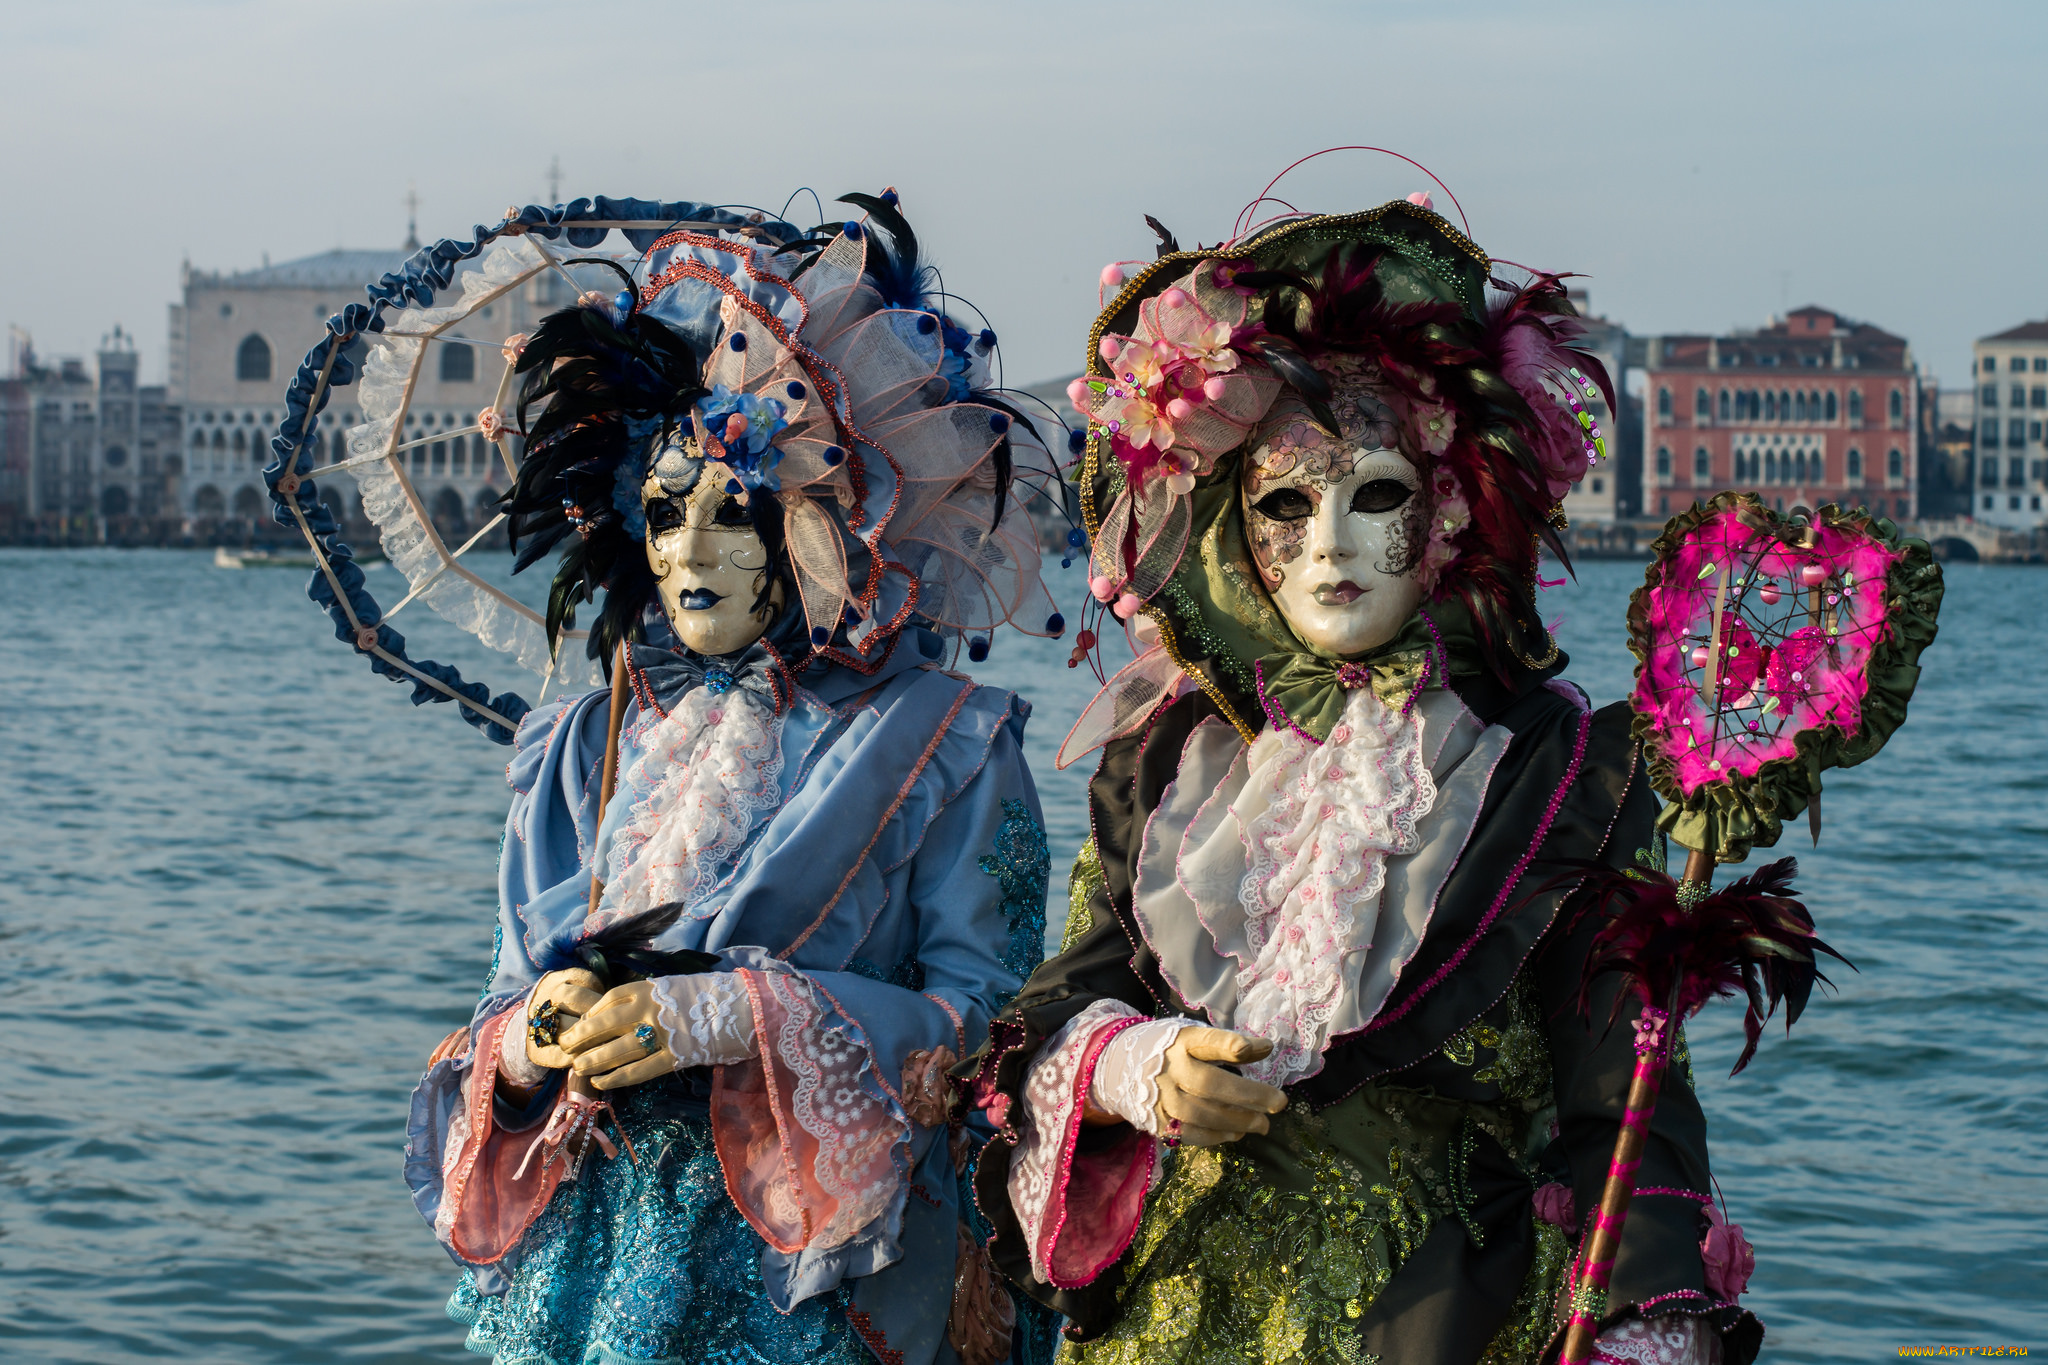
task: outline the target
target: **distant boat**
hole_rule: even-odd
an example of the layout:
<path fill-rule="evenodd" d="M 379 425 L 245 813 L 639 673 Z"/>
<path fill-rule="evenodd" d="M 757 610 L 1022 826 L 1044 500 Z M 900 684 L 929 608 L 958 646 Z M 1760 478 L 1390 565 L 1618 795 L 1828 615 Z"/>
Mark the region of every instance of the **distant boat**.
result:
<path fill-rule="evenodd" d="M 317 566 L 317 561 L 310 555 L 282 555 L 264 550 L 249 550 L 233 551 L 218 545 L 214 553 L 215 568 L 237 570 L 254 567 L 312 568 Z"/>

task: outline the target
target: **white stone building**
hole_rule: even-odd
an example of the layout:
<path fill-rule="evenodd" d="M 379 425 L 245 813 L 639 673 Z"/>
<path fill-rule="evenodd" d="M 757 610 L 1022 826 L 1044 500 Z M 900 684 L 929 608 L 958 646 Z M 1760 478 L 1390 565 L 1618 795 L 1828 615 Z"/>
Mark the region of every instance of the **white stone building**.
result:
<path fill-rule="evenodd" d="M 1976 477 L 1972 514 L 1976 520 L 2007 529 L 2032 530 L 2048 526 L 2048 509 L 2044 509 L 2044 494 L 2048 494 L 2048 441 L 2044 441 L 2044 422 L 2048 422 L 2048 322 L 2030 322 L 1978 340 L 1974 347 L 1976 381 Z"/>
<path fill-rule="evenodd" d="M 186 270 L 182 302 L 170 308 L 170 390 L 182 407 L 184 462 L 178 500 L 187 515 L 200 519 L 268 515 L 261 474 L 292 370 L 323 335 L 325 321 L 345 304 L 363 301 L 366 286 L 405 263 L 412 250 L 334 251 L 231 275 Z M 513 333 L 529 331 L 540 316 L 570 303 L 571 287 L 559 277 L 545 275 L 483 309 L 467 333 L 478 345 L 440 345 L 411 405 L 406 441 L 474 424 L 478 409 L 491 403 L 503 370 L 497 344 Z M 508 482 L 502 462 L 480 437 L 471 435 L 421 445 L 410 452 L 414 479 L 436 520 L 454 532 L 476 527 L 478 506 L 496 498 Z M 343 458 L 343 431 L 362 420 L 353 386 L 336 390 L 321 420 L 322 463 Z M 328 480 L 321 494 L 348 522 L 360 519 L 348 482 Z"/>

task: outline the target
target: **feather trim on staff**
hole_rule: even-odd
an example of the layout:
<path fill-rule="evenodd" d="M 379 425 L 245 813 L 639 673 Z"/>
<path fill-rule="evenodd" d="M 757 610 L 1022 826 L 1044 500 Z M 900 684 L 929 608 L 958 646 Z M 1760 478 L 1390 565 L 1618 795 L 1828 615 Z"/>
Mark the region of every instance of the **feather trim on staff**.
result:
<path fill-rule="evenodd" d="M 1813 934 L 1814 920 L 1792 891 L 1797 860 L 1787 857 L 1767 865 L 1686 907 L 1679 900 L 1679 882 L 1663 873 L 1586 864 L 1582 889 L 1590 896 L 1574 923 L 1589 915 L 1606 917 L 1589 952 L 1577 1004 L 1582 1015 L 1590 1012 L 1593 985 L 1603 976 L 1618 974 L 1623 978 L 1623 996 L 1632 995 L 1646 1006 L 1687 1018 L 1713 997 L 1746 996 L 1745 1047 L 1730 1074 L 1742 1072 L 1756 1052 L 1764 1024 L 1784 1002 L 1787 1032 L 1802 1014 L 1815 982 L 1833 987 L 1818 967 L 1818 953 L 1855 967 Z M 1609 1023 L 1619 1014 L 1622 997 L 1618 996 Z"/>

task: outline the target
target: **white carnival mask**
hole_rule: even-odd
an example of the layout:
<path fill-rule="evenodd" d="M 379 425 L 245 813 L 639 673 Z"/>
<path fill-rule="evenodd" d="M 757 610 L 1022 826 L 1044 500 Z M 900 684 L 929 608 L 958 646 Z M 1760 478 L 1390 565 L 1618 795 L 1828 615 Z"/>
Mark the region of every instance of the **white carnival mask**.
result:
<path fill-rule="evenodd" d="M 1393 411 L 1374 397 L 1354 393 L 1339 417 L 1345 434 L 1331 436 L 1300 410 L 1284 415 L 1247 458 L 1240 487 L 1247 539 L 1263 583 L 1283 618 L 1303 641 L 1338 657 L 1355 657 L 1391 640 L 1421 603 L 1420 565 L 1427 534 L 1428 499 L 1415 464 L 1395 446 L 1397 425 Z"/>
<path fill-rule="evenodd" d="M 658 461 L 642 488 L 648 562 L 659 583 L 660 601 L 673 628 L 686 647 L 703 656 L 727 655 L 746 648 L 761 638 L 784 604 L 783 586 L 776 581 L 763 608 L 754 607 L 763 589 L 770 587 L 770 552 L 754 526 L 746 505 L 724 490 L 718 465 L 700 463 L 693 452 L 671 447 Z M 693 469 L 698 473 L 693 486 L 687 482 Z"/>

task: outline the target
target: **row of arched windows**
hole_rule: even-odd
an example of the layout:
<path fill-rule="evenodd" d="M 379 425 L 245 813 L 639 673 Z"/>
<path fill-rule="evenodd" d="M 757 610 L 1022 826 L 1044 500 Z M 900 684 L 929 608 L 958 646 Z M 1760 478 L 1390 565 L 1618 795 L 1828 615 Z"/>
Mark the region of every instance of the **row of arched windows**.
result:
<path fill-rule="evenodd" d="M 1829 482 L 1828 465 L 1824 451 L 1803 449 L 1745 448 L 1732 452 L 1732 482 L 1737 486 L 1819 486 Z M 1693 451 L 1691 481 L 1694 487 L 1710 486 L 1714 481 L 1710 451 L 1702 445 Z M 1860 485 L 1866 476 L 1863 451 L 1853 447 L 1846 452 L 1844 478 L 1847 485 Z M 1894 447 L 1887 452 L 1885 478 L 1895 485 L 1905 479 L 1905 458 L 1902 450 Z M 1674 456 L 1668 447 L 1659 446 L 1654 467 L 1660 479 L 1669 480 L 1674 474 Z"/>
<path fill-rule="evenodd" d="M 1698 387 L 1694 397 L 1695 421 L 1810 423 L 1833 422 L 1845 411 L 1850 424 L 1860 424 L 1865 418 L 1863 391 L 1853 388 L 1840 398 L 1834 391 L 1777 389 L 1722 389 L 1714 396 L 1706 387 Z M 1888 394 L 1888 417 L 1895 422 L 1904 418 L 1904 391 L 1895 388 Z M 1658 416 L 1667 421 L 1673 417 L 1673 396 L 1668 388 L 1658 389 Z"/>
<path fill-rule="evenodd" d="M 273 352 L 271 346 L 261 334 L 251 333 L 240 342 L 236 349 L 235 366 L 237 380 L 245 382 L 270 382 L 273 376 Z M 438 376 L 442 383 L 472 383 L 477 378 L 474 348 L 466 344 L 448 343 L 439 347 Z"/>

